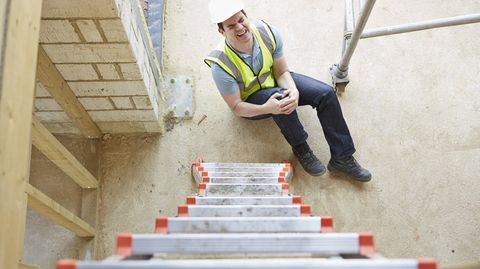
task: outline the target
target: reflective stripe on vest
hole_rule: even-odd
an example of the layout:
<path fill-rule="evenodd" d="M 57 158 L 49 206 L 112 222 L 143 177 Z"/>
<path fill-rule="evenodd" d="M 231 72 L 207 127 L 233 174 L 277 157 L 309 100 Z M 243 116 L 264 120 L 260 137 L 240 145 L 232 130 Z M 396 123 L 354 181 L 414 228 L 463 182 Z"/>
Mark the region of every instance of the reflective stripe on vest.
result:
<path fill-rule="evenodd" d="M 260 47 L 263 65 L 258 74 L 255 74 L 248 64 L 225 42 L 223 42 L 205 58 L 205 63 L 210 66 L 212 61 L 217 64 L 227 73 L 235 79 L 240 89 L 240 96 L 243 102 L 253 93 L 263 88 L 270 88 L 275 87 L 276 83 L 273 73 L 273 53 L 276 48 L 276 42 L 269 26 L 262 21 L 250 26 Z"/>

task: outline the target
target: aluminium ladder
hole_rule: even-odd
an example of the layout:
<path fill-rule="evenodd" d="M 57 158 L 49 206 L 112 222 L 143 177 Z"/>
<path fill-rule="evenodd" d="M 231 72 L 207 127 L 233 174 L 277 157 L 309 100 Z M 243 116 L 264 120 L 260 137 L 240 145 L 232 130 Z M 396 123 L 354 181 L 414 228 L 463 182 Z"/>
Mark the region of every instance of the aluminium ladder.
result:
<path fill-rule="evenodd" d="M 192 175 L 198 184 L 198 195 L 186 198 L 186 205 L 179 205 L 177 217 L 157 217 L 155 225 L 155 234 L 122 234 L 118 236 L 116 255 L 101 261 L 86 261 L 62 260 L 57 263 L 57 269 L 121 269 L 212 268 L 340 268 L 411 269 L 436 269 L 436 261 L 429 259 L 385 259 L 375 253 L 373 235 L 369 233 L 333 233 L 333 217 L 325 216 L 319 217 L 311 216 L 311 206 L 302 203 L 301 197 L 289 194 L 288 182 L 293 178 L 293 169 L 290 163 L 206 163 L 200 161 L 192 165 Z"/>

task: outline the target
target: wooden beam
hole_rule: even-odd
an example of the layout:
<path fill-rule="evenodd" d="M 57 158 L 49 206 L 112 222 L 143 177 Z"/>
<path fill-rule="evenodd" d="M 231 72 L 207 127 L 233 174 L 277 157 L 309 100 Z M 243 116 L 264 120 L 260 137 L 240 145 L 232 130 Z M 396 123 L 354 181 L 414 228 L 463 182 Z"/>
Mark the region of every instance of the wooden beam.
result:
<path fill-rule="evenodd" d="M 31 124 L 31 117 L 33 109 L 36 65 L 37 61 L 40 20 L 42 0 L 9 0 L 2 1 L 3 11 L 6 16 L 1 16 L 0 33 L 3 37 L 0 54 L 4 54 L 0 58 L 0 183 L 0 267 L 5 268 L 17 268 L 23 252 L 27 197 L 24 191 L 25 185 L 29 177 L 31 146 L 30 140 Z"/>
<path fill-rule="evenodd" d="M 69 176 L 82 188 L 98 188 L 98 183 L 94 176 L 58 141 L 40 122 L 34 115 L 32 121 L 32 143 L 38 149 L 49 159 L 59 167 L 63 172 Z"/>
<path fill-rule="evenodd" d="M 21 263 L 19 263 L 18 266 L 19 269 L 42 269 L 39 267 L 30 265 Z"/>
<path fill-rule="evenodd" d="M 479 269 L 480 267 L 480 262 L 470 262 L 472 263 L 458 264 L 460 265 L 450 266 L 440 267 L 440 269 Z"/>
<path fill-rule="evenodd" d="M 87 223 L 65 208 L 47 196 L 31 185 L 27 183 L 25 191 L 28 195 L 28 207 L 34 210 L 40 214 L 50 219 L 54 222 L 64 227 L 73 232 L 77 235 L 81 237 L 91 237 L 95 236 L 95 229 Z"/>
<path fill-rule="evenodd" d="M 101 131 L 81 104 L 72 90 L 61 74 L 52 62 L 43 48 L 39 46 L 38 51 L 38 55 L 37 78 L 62 108 L 83 135 L 89 138 L 97 138 L 102 135 Z"/>

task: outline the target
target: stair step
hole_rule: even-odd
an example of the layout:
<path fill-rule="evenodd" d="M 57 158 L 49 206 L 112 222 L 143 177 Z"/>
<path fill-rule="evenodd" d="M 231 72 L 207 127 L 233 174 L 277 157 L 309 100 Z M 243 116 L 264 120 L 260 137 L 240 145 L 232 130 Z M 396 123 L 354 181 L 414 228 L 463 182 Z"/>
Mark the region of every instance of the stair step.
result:
<path fill-rule="evenodd" d="M 172 234 L 177 233 L 296 233 L 306 233 L 333 232 L 333 221 L 331 217 L 326 216 L 322 217 L 233 217 L 217 217 L 177 218 L 159 217 L 156 221 L 156 233 L 168 233 Z"/>
<path fill-rule="evenodd" d="M 433 260 L 395 259 L 320 259 L 316 258 L 274 259 L 220 259 L 216 260 L 206 259 L 176 260 L 162 260 L 154 258 L 146 261 L 135 261 L 131 260 L 121 261 L 108 260 L 99 262 L 91 261 L 79 262 L 68 260 L 57 262 L 57 269 L 125 269 L 129 268 L 156 269 L 183 269 L 187 268 L 196 269 L 205 269 L 209 268 L 222 269 L 296 269 L 300 268 L 305 269 L 401 269 L 436 269 L 436 264 Z"/>
<path fill-rule="evenodd" d="M 220 196 L 216 197 L 208 196 L 191 196 L 187 198 L 187 204 L 206 205 L 284 205 L 301 204 L 301 196 L 280 196 L 276 197 L 254 196 Z"/>
<path fill-rule="evenodd" d="M 234 254 L 264 254 L 273 253 L 278 254 L 283 253 L 286 257 L 290 254 L 295 254 L 306 253 L 316 255 L 330 255 L 334 254 L 341 255 L 374 255 L 373 236 L 369 234 L 345 233 L 269 233 L 216 233 L 214 234 L 125 234 L 119 235 L 117 242 L 117 255 L 123 256 L 140 255 L 150 255 L 163 253 L 180 255 L 193 254 L 223 255 Z"/>
<path fill-rule="evenodd" d="M 288 194 L 288 183 L 279 183 L 269 184 L 255 183 L 249 184 L 245 183 L 241 184 L 227 183 L 200 183 L 198 189 L 199 187 L 199 195 L 202 196 L 258 196 L 262 195 L 267 196 L 282 196 Z"/>
<path fill-rule="evenodd" d="M 310 205 L 303 205 L 297 204 L 295 205 L 182 205 L 178 207 L 178 216 L 181 217 L 291 217 L 310 216 L 311 212 L 311 208 Z"/>

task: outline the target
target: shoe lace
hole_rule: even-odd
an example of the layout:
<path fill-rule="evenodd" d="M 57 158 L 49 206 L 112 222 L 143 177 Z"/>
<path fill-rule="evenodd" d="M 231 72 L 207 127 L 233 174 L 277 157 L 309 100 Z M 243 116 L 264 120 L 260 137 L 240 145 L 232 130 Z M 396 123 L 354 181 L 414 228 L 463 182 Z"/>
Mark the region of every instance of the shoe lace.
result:
<path fill-rule="evenodd" d="M 311 150 L 309 150 L 306 152 L 301 157 L 302 161 L 303 161 L 309 164 L 317 161 L 317 158 L 316 157 Z"/>
<path fill-rule="evenodd" d="M 356 168 L 357 169 L 361 169 L 360 166 L 356 160 L 353 156 L 349 156 L 344 159 L 345 163 L 348 167 L 352 169 Z"/>

